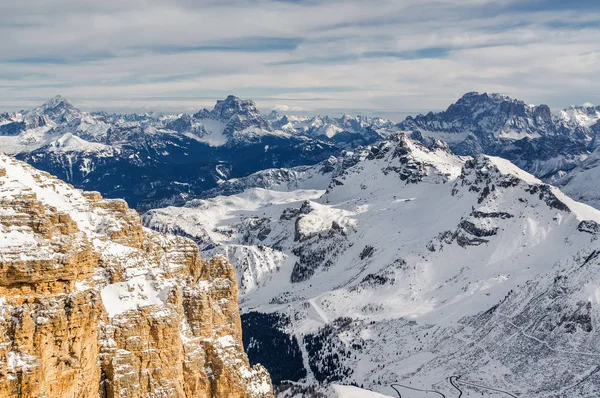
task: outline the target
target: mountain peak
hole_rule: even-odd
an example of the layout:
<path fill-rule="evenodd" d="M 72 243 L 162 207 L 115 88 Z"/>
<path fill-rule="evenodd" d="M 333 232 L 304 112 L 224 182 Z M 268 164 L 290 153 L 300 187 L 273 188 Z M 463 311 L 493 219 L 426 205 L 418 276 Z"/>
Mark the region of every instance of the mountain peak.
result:
<path fill-rule="evenodd" d="M 269 123 L 263 118 L 254 101 L 241 99 L 233 95 L 228 95 L 225 100 L 218 100 L 213 110 L 209 113 L 210 117 L 221 121 L 229 125 L 231 130 L 236 131 L 240 131 L 252 126 L 267 130 L 271 130 Z"/>
<path fill-rule="evenodd" d="M 489 93 L 468 92 L 448 107 L 446 111 L 436 113 L 430 112 L 426 115 L 419 115 L 413 118 L 409 117 L 398 126 L 403 129 L 458 134 L 456 140 L 465 140 L 465 134 L 475 133 L 476 137 L 471 137 L 471 141 L 480 137 L 491 143 L 495 142 L 498 138 L 513 139 L 519 139 L 529 136 L 540 136 L 554 133 L 552 122 L 552 117 L 549 107 L 545 105 L 534 106 L 528 105 L 524 102 L 499 93 Z M 462 154 L 472 154 L 477 151 L 468 151 L 458 150 Z M 452 137 L 444 136 L 446 140 L 452 141 Z M 451 145 L 456 143 L 450 141 Z"/>
<path fill-rule="evenodd" d="M 280 118 L 286 116 L 284 115 L 280 115 L 277 110 L 274 109 L 264 118 L 270 121 L 274 121 L 280 119 Z"/>
<path fill-rule="evenodd" d="M 474 157 L 471 161 L 467 161 L 466 164 L 465 169 L 471 168 L 480 171 L 494 171 L 502 176 L 515 177 L 529 184 L 542 184 L 543 182 L 529 173 L 519 168 L 509 161 L 499 157 L 480 154 Z"/>
<path fill-rule="evenodd" d="M 454 105 L 472 105 L 482 103 L 491 103 L 496 104 L 504 102 L 523 103 L 523 101 L 516 99 L 514 99 L 506 95 L 498 93 L 490 93 L 468 92 L 461 97 Z"/>
<path fill-rule="evenodd" d="M 232 113 L 251 112 L 260 113 L 257 108 L 255 103 L 251 100 L 243 100 L 236 96 L 232 95 L 228 95 L 225 100 L 218 100 L 214 108 L 213 107 L 213 111 L 220 114 L 227 113 Z"/>
<path fill-rule="evenodd" d="M 35 116 L 44 115 L 56 122 L 67 122 L 80 116 L 81 111 L 70 103 L 66 98 L 60 95 L 56 95 L 47 102 L 31 111 L 30 113 Z"/>
<path fill-rule="evenodd" d="M 66 106 L 72 106 L 72 105 L 67 98 L 61 95 L 56 95 L 45 103 L 42 107 L 47 108 L 52 108 L 63 105 Z"/>

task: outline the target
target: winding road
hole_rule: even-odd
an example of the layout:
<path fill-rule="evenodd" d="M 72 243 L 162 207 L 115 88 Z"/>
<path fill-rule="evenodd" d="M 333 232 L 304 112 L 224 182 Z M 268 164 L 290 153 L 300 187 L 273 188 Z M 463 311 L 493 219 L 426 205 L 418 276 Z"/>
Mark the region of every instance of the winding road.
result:
<path fill-rule="evenodd" d="M 461 385 L 480 388 L 505 394 L 509 396 L 514 398 L 518 398 L 518 396 L 506 391 L 461 380 L 460 381 L 461 375 L 457 376 L 451 376 L 447 379 L 454 389 L 458 391 L 456 398 L 461 398 L 463 394 L 463 390 L 461 389 Z M 424 392 L 427 394 L 436 394 L 444 398 L 447 398 L 444 394 L 438 391 L 433 390 L 421 389 L 410 387 L 396 383 L 390 385 L 392 389 L 394 389 L 398 395 L 399 398 L 402 398 L 402 393 L 395 387 L 405 388 L 411 390 L 420 392 Z"/>
<path fill-rule="evenodd" d="M 427 390 L 419 389 L 395 383 L 390 385 L 396 392 L 398 394 L 399 398 L 403 398 L 400 392 L 395 386 L 421 392 L 437 394 L 442 397 L 445 398 L 447 397 L 442 393 L 437 391 L 431 390 Z"/>
<path fill-rule="evenodd" d="M 452 376 L 448 378 L 448 380 L 453 387 L 459 392 L 458 398 L 461 398 L 463 393 L 458 384 L 456 381 L 460 376 Z"/>
<path fill-rule="evenodd" d="M 451 382 L 454 387 L 458 389 L 459 389 L 460 393 L 459 398 L 462 394 L 462 390 L 456 385 L 463 384 L 467 386 L 470 386 L 497 392 L 502 393 L 514 398 L 518 398 L 518 396 L 511 393 L 507 391 L 493 388 L 486 386 L 480 385 L 473 383 L 460 380 L 460 376 L 453 376 L 450 378 L 454 377 L 454 383 Z"/>

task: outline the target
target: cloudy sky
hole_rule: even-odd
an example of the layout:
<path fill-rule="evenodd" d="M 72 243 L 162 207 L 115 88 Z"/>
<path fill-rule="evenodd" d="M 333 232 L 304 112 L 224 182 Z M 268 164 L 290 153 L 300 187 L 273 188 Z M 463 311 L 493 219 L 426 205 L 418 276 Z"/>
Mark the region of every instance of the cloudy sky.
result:
<path fill-rule="evenodd" d="M 60 93 L 83 109 L 185 111 L 212 106 L 215 100 L 231 94 L 254 99 L 263 111 L 274 108 L 290 112 L 368 113 L 400 119 L 404 114 L 444 108 L 467 91 L 501 92 L 531 103 L 546 103 L 555 108 L 586 102 L 600 103 L 600 0 L 328 0 L 195 0 L 103 0 L 0 0 L 0 110 L 26 109 Z"/>

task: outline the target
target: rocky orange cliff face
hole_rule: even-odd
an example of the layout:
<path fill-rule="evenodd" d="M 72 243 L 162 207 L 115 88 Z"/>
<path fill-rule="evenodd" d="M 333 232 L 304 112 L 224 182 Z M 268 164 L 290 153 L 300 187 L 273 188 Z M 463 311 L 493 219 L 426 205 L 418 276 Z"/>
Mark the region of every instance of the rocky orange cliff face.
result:
<path fill-rule="evenodd" d="M 243 350 L 237 300 L 237 286 L 233 268 L 225 259 L 202 260 L 194 243 L 184 238 L 162 234 L 143 228 L 137 213 L 120 200 L 104 200 L 98 193 L 82 192 L 47 174 L 0 153 L 0 397 L 103 397 L 213 397 L 218 398 L 249 397 L 273 397 L 268 371 L 259 365 L 251 367 Z"/>

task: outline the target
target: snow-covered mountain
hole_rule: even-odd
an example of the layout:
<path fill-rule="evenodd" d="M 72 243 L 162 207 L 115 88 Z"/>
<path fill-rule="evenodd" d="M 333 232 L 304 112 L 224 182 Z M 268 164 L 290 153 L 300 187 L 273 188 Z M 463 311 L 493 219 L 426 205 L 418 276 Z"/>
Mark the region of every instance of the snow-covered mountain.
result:
<path fill-rule="evenodd" d="M 217 186 L 219 182 L 231 178 L 242 177 L 257 171 L 275 167 L 291 167 L 319 162 L 340 153 L 347 143 L 341 145 L 297 132 L 288 132 L 275 128 L 261 115 L 254 102 L 231 96 L 218 102 L 212 110 L 205 109 L 192 115 L 131 114 L 127 115 L 83 112 L 63 97 L 58 96 L 34 110 L 0 114 L 0 151 L 16 157 L 53 174 L 81 188 L 97 190 L 109 197 L 125 198 L 131 205 L 143 207 L 140 201 L 152 201 L 179 195 L 194 195 Z"/>
<path fill-rule="evenodd" d="M 263 184 L 258 176 L 248 179 L 244 192 L 190 201 L 185 206 L 152 210 L 145 215 L 145 224 L 159 230 L 178 233 L 195 239 L 204 254 L 225 254 L 238 269 L 245 344 L 251 360 L 265 364 L 277 384 L 283 380 L 304 380 L 307 385 L 353 384 L 391 396 L 423 396 L 423 390 L 438 391 L 448 397 L 462 395 L 549 397 L 588 397 L 600 395 L 599 339 L 600 295 L 600 211 L 577 202 L 502 158 L 480 155 L 473 158 L 453 155 L 444 143 L 425 139 L 425 145 L 402 133 L 388 140 L 347 155 L 323 170 L 322 164 L 303 174 L 300 184 Z"/>
<path fill-rule="evenodd" d="M 83 113 L 69 102 L 66 98 L 59 95 L 51 99 L 46 103 L 27 112 L 25 116 L 29 118 L 34 117 L 47 117 L 56 123 L 69 122 L 76 119 L 80 119 Z"/>
<path fill-rule="evenodd" d="M 398 131 L 409 131 L 422 142 L 432 138 L 445 140 L 456 154 L 465 155 L 488 154 L 505 158 L 547 182 L 554 182 L 581 164 L 597 146 L 597 134 L 600 129 L 600 108 L 589 105 L 575 106 L 553 113 L 544 105 L 535 106 L 498 94 L 467 93 L 444 112 L 409 117 L 397 125 L 386 119 L 361 116 L 321 117 L 282 115 L 274 111 L 263 117 L 254 102 L 231 96 L 219 101 L 212 110 L 204 109 L 194 114 L 166 115 L 152 113 L 140 114 L 125 114 L 89 113 L 80 110 L 60 95 L 33 110 L 0 114 L 0 151 L 14 155 L 79 187 L 98 190 L 109 197 L 123 197 L 132 205 L 144 210 L 162 203 L 180 204 L 191 197 L 203 197 L 204 192 L 231 178 L 241 178 L 259 170 L 313 164 L 361 146 L 376 143 Z"/>
<path fill-rule="evenodd" d="M 338 118 L 318 115 L 313 117 L 307 117 L 286 115 L 282 115 L 274 111 L 267 118 L 275 128 L 294 134 L 300 134 L 341 145 L 347 148 L 354 148 L 360 145 L 368 145 L 387 137 L 397 130 L 392 121 L 383 118 L 360 116 L 356 116 L 344 115 Z"/>
<path fill-rule="evenodd" d="M 455 152 L 462 155 L 473 155 L 481 153 L 505 158 L 542 179 L 549 180 L 576 167 L 589 154 L 588 149 L 594 146 L 596 135 L 600 128 L 600 107 L 584 106 L 572 107 L 553 114 L 547 105 L 534 106 L 503 95 L 471 92 L 466 94 L 445 111 L 410 117 L 397 125 L 399 129 L 407 131 L 418 131 L 422 136 L 438 138 L 448 142 Z"/>
<path fill-rule="evenodd" d="M 600 126 L 598 123 L 600 120 L 600 106 L 594 106 L 588 103 L 581 106 L 572 106 L 562 110 L 556 115 L 559 122 L 566 126 L 570 126 L 570 129 L 575 130 L 581 128 L 587 129 L 588 128 L 592 129 L 592 133 L 594 136 L 598 133 Z M 587 134 L 589 134 L 588 130 Z"/>
<path fill-rule="evenodd" d="M 597 148 L 593 153 L 578 166 L 565 175 L 554 183 L 558 186 L 568 195 L 577 200 L 588 204 L 596 208 L 600 209 L 600 148 Z"/>

